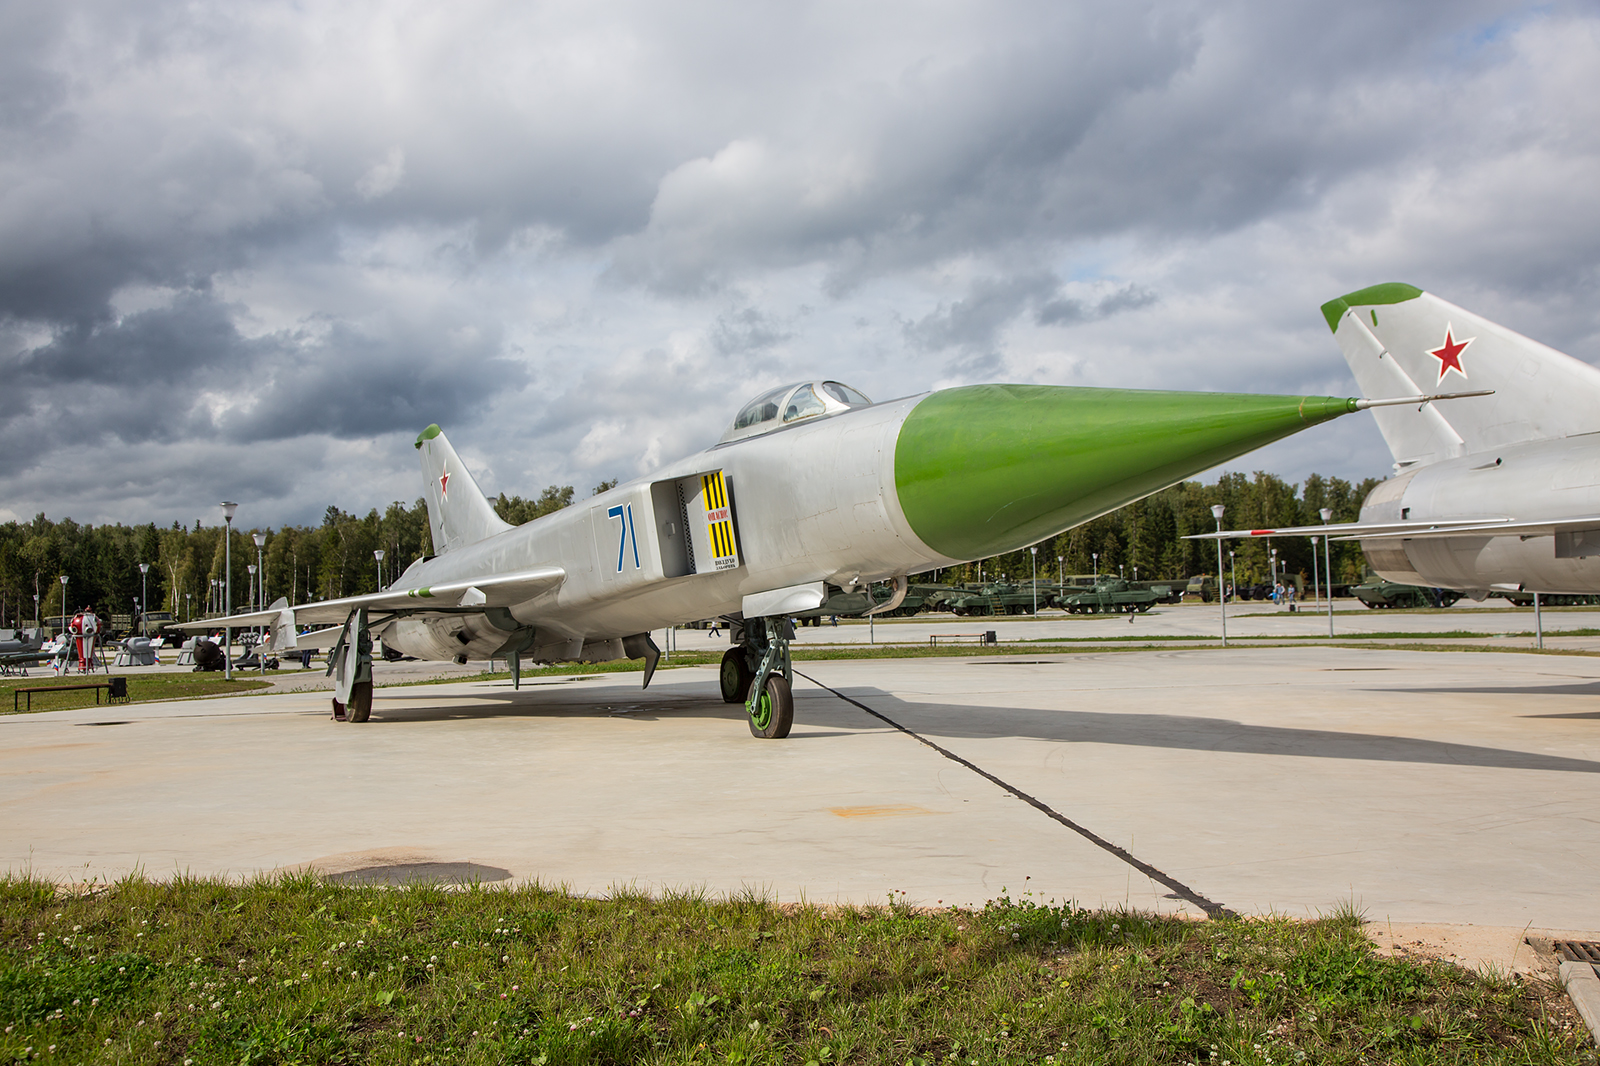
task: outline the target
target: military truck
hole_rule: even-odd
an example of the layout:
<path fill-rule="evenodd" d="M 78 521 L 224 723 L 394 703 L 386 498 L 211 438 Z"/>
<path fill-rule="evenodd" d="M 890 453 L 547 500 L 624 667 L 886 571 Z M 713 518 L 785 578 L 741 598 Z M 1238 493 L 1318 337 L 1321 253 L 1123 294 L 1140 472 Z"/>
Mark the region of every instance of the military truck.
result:
<path fill-rule="evenodd" d="M 1454 590 L 1429 588 L 1402 584 L 1375 578 L 1351 588 L 1351 593 L 1370 609 L 1390 608 L 1449 607 L 1458 601 L 1462 594 Z"/>
<path fill-rule="evenodd" d="M 1164 587 L 1164 594 L 1158 594 L 1154 589 L 1142 588 L 1121 579 L 1104 580 L 1092 589 L 1071 592 L 1060 598 L 1058 605 L 1071 614 L 1125 613 L 1148 611 L 1154 604 L 1167 598 L 1171 591 L 1170 587 Z"/>

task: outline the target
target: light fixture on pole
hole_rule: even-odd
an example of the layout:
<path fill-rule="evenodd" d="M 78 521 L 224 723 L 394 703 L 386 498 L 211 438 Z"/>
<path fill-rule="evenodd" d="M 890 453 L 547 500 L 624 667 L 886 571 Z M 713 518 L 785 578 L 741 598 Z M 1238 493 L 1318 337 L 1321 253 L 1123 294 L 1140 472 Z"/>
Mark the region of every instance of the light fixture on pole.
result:
<path fill-rule="evenodd" d="M 373 554 L 378 566 L 378 591 L 383 591 L 384 585 L 382 563 L 386 554 L 383 549 L 375 549 Z"/>
<path fill-rule="evenodd" d="M 231 524 L 238 507 L 237 503 L 224 500 L 221 504 L 225 517 L 225 588 L 223 609 L 224 617 L 231 615 Z M 231 627 L 224 626 L 224 648 L 225 680 L 232 682 L 231 642 Z"/>
<path fill-rule="evenodd" d="M 1058 595 L 1064 595 L 1064 557 L 1058 554 Z"/>
<path fill-rule="evenodd" d="M 1277 567 L 1277 560 L 1278 550 L 1275 548 L 1271 548 L 1271 572 L 1275 600 L 1277 588 L 1279 583 Z"/>
<path fill-rule="evenodd" d="M 1225 505 L 1218 504 L 1212 506 L 1211 510 L 1216 521 L 1218 534 L 1217 545 L 1218 574 L 1219 584 L 1222 567 L 1222 540 L 1220 536 L 1223 516 L 1225 512 Z M 1221 612 L 1221 627 L 1222 643 L 1225 648 L 1227 643 L 1226 630 L 1226 596 L 1221 594 L 1219 588 L 1219 604 Z"/>
<path fill-rule="evenodd" d="M 192 621 L 192 593 L 185 591 L 185 618 L 186 622 Z"/>
<path fill-rule="evenodd" d="M 256 595 L 256 576 L 258 572 L 258 566 L 255 564 L 248 564 L 246 568 L 250 579 L 248 595 L 248 605 L 247 610 L 252 611 L 256 609 L 257 602 Z"/>
<path fill-rule="evenodd" d="M 147 589 L 147 574 L 150 567 L 148 563 L 141 562 L 137 565 L 141 573 L 141 612 L 139 616 L 139 632 L 141 636 L 148 636 L 147 627 L 145 623 L 145 614 L 148 610 Z"/>
<path fill-rule="evenodd" d="M 258 553 L 258 576 L 257 587 L 259 596 L 258 605 L 263 611 L 266 607 L 265 579 L 266 575 L 264 563 L 263 550 L 266 538 L 264 534 L 256 533 L 252 536 Z"/>
<path fill-rule="evenodd" d="M 1331 538 L 1324 534 L 1323 543 L 1325 569 L 1329 576 L 1328 603 L 1329 638 L 1334 637 L 1333 618 L 1333 610 L 1331 590 L 1332 586 L 1332 576 L 1330 550 L 1329 543 Z M 1332 509 L 1324 507 L 1320 509 L 1319 513 L 1324 525 L 1328 524 L 1333 514 Z"/>
<path fill-rule="evenodd" d="M 1037 585 L 1037 546 L 1030 547 L 1033 581 L 1033 614 L 1037 615 L 1038 608 Z"/>
<path fill-rule="evenodd" d="M 69 579 L 68 575 L 62 574 L 59 578 L 62 589 L 61 606 L 61 628 L 64 633 L 67 628 L 67 587 Z"/>
<path fill-rule="evenodd" d="M 34 627 L 37 631 L 40 627 L 39 610 L 39 595 L 37 592 L 33 594 L 33 598 L 35 609 L 35 625 Z"/>
<path fill-rule="evenodd" d="M 1098 552 L 1092 553 L 1093 573 L 1094 580 L 1096 585 L 1098 584 Z"/>
<path fill-rule="evenodd" d="M 1228 553 L 1229 558 L 1230 578 L 1229 582 L 1230 590 L 1229 595 L 1237 595 L 1237 581 L 1235 551 L 1231 548 Z"/>

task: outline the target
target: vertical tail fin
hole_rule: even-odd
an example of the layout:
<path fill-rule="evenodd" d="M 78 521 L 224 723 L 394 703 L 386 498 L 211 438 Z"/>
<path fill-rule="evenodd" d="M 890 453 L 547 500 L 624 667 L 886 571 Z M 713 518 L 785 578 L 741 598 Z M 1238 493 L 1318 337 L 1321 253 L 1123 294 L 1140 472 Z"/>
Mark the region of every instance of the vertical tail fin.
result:
<path fill-rule="evenodd" d="M 1435 406 L 1374 408 L 1373 413 L 1395 459 L 1397 470 L 1523 441 L 1561 437 L 1600 430 L 1600 370 L 1407 284 L 1390 283 L 1359 290 L 1323 305 L 1322 312 L 1366 397 L 1375 398 L 1492 388 L 1495 395 L 1457 400 L 1442 411 Z"/>
<path fill-rule="evenodd" d="M 415 446 L 420 452 L 425 485 L 425 496 L 435 554 L 441 554 L 513 528 L 498 517 L 466 467 L 437 425 L 431 425 L 418 436 Z"/>

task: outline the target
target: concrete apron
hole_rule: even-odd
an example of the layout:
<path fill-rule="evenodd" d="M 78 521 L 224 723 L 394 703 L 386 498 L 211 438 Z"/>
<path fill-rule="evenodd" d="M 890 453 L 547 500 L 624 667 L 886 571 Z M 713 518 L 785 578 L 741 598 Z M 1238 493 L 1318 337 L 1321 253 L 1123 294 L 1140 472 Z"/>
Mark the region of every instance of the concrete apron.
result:
<path fill-rule="evenodd" d="M 802 663 L 793 737 L 781 743 L 751 739 L 738 708 L 720 703 L 713 668 L 666 670 L 641 694 L 638 674 L 538 680 L 516 693 L 504 682 L 380 688 L 368 725 L 334 725 L 325 694 L 279 694 L 0 717 L 0 868 L 71 881 L 111 879 L 131 871 L 237 876 L 310 866 L 349 881 L 537 879 L 593 894 L 614 888 L 756 890 L 778 899 L 978 905 L 1001 894 L 1200 915 L 1199 899 L 1245 914 L 1317 915 L 1349 901 L 1380 927 L 1456 930 L 1438 946 L 1464 962 L 1520 970 L 1530 928 L 1587 940 L 1600 857 L 1581 842 L 1600 794 L 1600 669 L 1586 659 L 1507 654 L 1410 653 L 1324 648 L 1241 649 L 997 658 Z M 1419 949 L 1397 932 L 1389 948 Z"/>

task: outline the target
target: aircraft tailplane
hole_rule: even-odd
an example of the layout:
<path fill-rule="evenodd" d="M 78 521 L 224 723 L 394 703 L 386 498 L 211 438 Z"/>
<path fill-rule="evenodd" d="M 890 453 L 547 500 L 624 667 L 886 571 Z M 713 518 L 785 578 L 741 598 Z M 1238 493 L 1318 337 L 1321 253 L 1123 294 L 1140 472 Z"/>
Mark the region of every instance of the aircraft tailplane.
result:
<path fill-rule="evenodd" d="M 1359 290 L 1323 305 L 1323 313 L 1365 396 L 1370 399 L 1491 389 L 1494 395 L 1455 400 L 1442 408 L 1434 404 L 1377 408 L 1372 411 L 1400 470 L 1518 442 L 1569 436 L 1600 430 L 1600 370 L 1407 284 L 1390 283 Z"/>
<path fill-rule="evenodd" d="M 431 425 L 418 436 L 415 446 L 420 453 L 425 485 L 424 497 L 428 510 L 434 554 L 441 554 L 514 528 L 498 517 L 462 461 L 437 425 Z"/>

